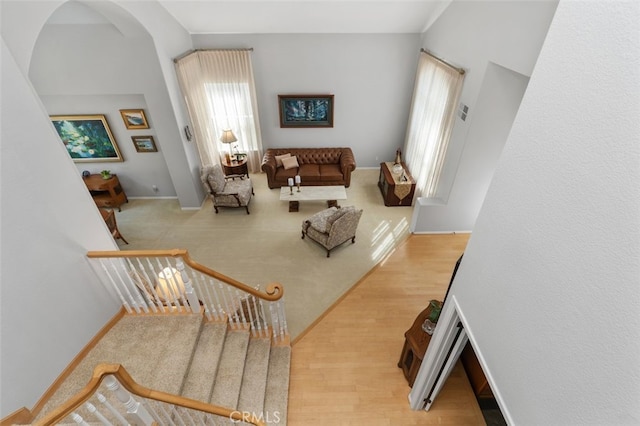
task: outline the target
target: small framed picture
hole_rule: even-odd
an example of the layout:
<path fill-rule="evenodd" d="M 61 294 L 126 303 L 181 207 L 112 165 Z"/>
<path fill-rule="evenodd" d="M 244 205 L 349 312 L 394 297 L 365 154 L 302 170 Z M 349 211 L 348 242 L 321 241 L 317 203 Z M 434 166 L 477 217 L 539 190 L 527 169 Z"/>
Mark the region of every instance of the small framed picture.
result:
<path fill-rule="evenodd" d="M 157 148 L 153 136 L 132 136 L 132 140 L 137 152 L 157 152 Z"/>
<path fill-rule="evenodd" d="M 149 127 L 145 114 L 143 109 L 121 109 L 120 112 L 123 120 L 127 129 L 148 129 Z"/>

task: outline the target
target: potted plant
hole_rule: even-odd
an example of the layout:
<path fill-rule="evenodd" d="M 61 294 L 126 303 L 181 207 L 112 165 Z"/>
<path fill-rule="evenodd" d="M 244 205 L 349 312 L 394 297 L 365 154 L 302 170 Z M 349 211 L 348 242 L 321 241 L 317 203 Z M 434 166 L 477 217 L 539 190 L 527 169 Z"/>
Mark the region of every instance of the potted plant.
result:
<path fill-rule="evenodd" d="M 106 180 L 111 178 L 111 174 L 110 170 L 102 170 L 100 173 L 102 177 L 102 178 Z"/>

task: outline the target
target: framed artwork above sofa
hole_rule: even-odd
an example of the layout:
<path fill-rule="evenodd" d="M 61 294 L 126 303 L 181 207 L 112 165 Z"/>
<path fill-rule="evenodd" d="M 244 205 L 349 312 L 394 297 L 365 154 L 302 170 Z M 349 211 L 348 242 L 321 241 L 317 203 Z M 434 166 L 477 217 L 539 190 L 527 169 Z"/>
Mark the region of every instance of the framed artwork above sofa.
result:
<path fill-rule="evenodd" d="M 333 127 L 333 105 L 334 95 L 278 95 L 280 122 L 280 128 L 293 127 Z"/>

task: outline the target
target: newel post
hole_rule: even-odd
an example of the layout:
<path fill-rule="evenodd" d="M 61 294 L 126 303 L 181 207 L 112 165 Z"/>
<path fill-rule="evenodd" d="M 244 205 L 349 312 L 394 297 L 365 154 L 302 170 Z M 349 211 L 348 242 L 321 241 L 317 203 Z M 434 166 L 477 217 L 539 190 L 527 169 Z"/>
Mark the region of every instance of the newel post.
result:
<path fill-rule="evenodd" d="M 176 269 L 180 272 L 181 278 L 183 282 L 185 290 L 185 296 L 193 313 L 200 313 L 200 302 L 194 288 L 193 287 L 189 277 L 185 270 L 185 267 L 182 259 L 178 258 L 176 261 Z"/>
<path fill-rule="evenodd" d="M 122 388 L 117 380 L 111 374 L 105 378 L 105 383 L 108 389 L 114 392 L 119 401 L 123 403 L 127 410 L 127 414 L 131 417 L 129 423 L 151 426 L 155 423 L 153 418 L 140 402 L 136 401 L 127 390 Z"/>

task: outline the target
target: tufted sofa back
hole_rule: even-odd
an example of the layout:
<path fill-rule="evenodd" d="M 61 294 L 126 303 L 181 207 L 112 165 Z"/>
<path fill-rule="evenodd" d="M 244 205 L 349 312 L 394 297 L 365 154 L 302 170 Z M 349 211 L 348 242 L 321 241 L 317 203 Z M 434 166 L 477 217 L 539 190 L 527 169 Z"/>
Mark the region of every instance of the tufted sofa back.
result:
<path fill-rule="evenodd" d="M 314 148 L 277 148 L 269 150 L 276 155 L 281 155 L 289 153 L 293 156 L 296 156 L 299 164 L 333 164 L 340 163 L 340 158 L 345 148 L 320 148 L 322 149 Z"/>

